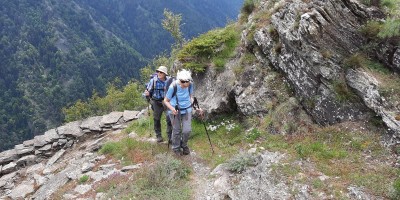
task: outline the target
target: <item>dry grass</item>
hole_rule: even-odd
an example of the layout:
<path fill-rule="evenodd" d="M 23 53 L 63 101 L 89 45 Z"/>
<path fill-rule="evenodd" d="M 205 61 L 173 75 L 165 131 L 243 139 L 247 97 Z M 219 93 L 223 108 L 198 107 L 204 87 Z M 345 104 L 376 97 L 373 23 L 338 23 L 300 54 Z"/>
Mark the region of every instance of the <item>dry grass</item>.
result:
<path fill-rule="evenodd" d="M 283 163 L 274 168 L 277 174 L 285 174 L 288 180 L 297 180 L 312 186 L 313 193 L 323 192 L 328 195 L 332 195 L 336 198 L 345 197 L 343 191 L 347 191 L 348 187 L 353 185 L 364 188 L 366 192 L 379 197 L 390 198 L 391 194 L 390 189 L 397 176 L 397 170 L 386 163 L 394 163 L 395 160 L 391 153 L 379 143 L 380 137 L 378 129 L 371 127 L 367 127 L 363 124 L 351 123 L 346 123 L 339 125 L 321 128 L 315 127 L 315 132 L 306 134 L 285 136 L 276 136 L 281 139 L 270 137 L 264 143 L 264 147 L 272 150 L 285 152 L 290 155 L 284 163 L 290 166 L 300 166 L 300 169 L 296 169 L 295 173 L 287 171 Z M 320 179 L 321 175 L 326 175 L 327 179 Z M 302 165 L 298 165 L 299 158 Z"/>
<path fill-rule="evenodd" d="M 369 70 L 370 75 L 371 74 L 378 80 L 379 84 L 379 92 L 386 100 L 393 109 L 400 110 L 400 79 L 398 75 L 397 74 L 385 73 L 378 72 Z"/>
<path fill-rule="evenodd" d="M 60 200 L 64 199 L 63 196 L 65 194 L 70 191 L 74 191 L 73 190 L 76 186 L 78 183 L 75 181 L 69 181 L 69 182 L 52 194 L 49 199 Z"/>

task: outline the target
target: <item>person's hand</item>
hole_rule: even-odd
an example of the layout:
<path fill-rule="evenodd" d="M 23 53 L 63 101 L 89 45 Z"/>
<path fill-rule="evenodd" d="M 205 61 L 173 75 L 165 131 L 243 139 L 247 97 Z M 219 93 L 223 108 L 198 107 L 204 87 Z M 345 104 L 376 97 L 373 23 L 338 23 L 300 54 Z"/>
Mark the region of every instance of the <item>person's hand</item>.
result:
<path fill-rule="evenodd" d="M 201 115 L 205 114 L 204 113 L 202 109 L 201 108 L 194 110 Z"/>
<path fill-rule="evenodd" d="M 178 113 L 178 111 L 174 109 L 173 108 L 172 113 L 173 115 L 177 115 Z"/>
<path fill-rule="evenodd" d="M 145 94 L 144 92 L 145 96 L 149 96 L 150 94 L 148 90 L 145 90 Z"/>
<path fill-rule="evenodd" d="M 200 117 L 202 120 L 204 117 L 204 111 L 200 108 L 196 109 L 195 108 L 195 113 L 197 113 Z"/>

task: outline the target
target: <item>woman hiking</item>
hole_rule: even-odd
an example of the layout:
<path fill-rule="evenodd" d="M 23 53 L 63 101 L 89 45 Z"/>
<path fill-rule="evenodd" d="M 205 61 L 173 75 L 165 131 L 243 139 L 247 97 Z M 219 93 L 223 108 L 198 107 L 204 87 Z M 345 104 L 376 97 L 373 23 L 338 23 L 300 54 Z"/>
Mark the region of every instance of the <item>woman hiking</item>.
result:
<path fill-rule="evenodd" d="M 186 70 L 181 70 L 183 71 L 178 71 L 176 79 L 169 87 L 166 94 L 164 99 L 164 103 L 169 110 L 168 111 L 172 124 L 172 149 L 175 155 L 180 156 L 181 154 L 186 155 L 190 155 L 190 150 L 188 146 L 188 141 L 191 131 L 192 108 L 193 96 L 194 85 L 192 82 L 191 72 Z M 201 108 L 196 110 L 202 112 Z"/>

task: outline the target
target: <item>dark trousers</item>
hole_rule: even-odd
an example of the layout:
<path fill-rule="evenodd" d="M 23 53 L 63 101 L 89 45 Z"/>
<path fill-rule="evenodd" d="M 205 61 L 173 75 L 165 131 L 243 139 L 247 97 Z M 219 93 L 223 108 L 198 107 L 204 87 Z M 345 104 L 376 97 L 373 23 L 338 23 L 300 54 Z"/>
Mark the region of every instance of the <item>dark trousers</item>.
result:
<path fill-rule="evenodd" d="M 161 117 L 163 112 L 166 112 L 166 108 L 162 102 L 162 101 L 151 100 L 152 108 L 154 112 L 153 111 L 154 126 L 154 130 L 157 137 L 161 137 Z M 170 118 L 166 113 L 167 131 L 168 139 L 170 140 L 172 133 L 172 127 Z"/>

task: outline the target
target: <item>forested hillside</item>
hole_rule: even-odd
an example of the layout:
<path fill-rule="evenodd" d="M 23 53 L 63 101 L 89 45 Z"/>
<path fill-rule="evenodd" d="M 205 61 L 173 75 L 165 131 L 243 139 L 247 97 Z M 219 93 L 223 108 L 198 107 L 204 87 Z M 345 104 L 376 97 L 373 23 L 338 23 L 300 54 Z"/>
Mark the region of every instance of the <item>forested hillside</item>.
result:
<path fill-rule="evenodd" d="M 169 33 L 162 28 L 161 22 L 165 7 L 173 12 L 182 14 L 182 28 L 185 38 L 190 38 L 215 27 L 224 26 L 229 19 L 236 19 L 242 0 L 176 0 L 170 1 L 148 0 L 104 0 L 92 1 L 88 0 L 74 1 L 68 1 L 40 0 L 36 1 L 22 0 L 16 1 L 4 0 L 0 9 L 0 84 L 0 150 L 4 150 L 60 124 L 64 120 L 60 109 L 73 103 L 79 99 L 86 99 L 95 91 L 101 94 L 105 91 L 106 85 L 111 82 L 124 85 L 129 81 L 138 78 L 140 69 L 154 56 L 164 51 L 168 51 L 173 40 Z"/>

